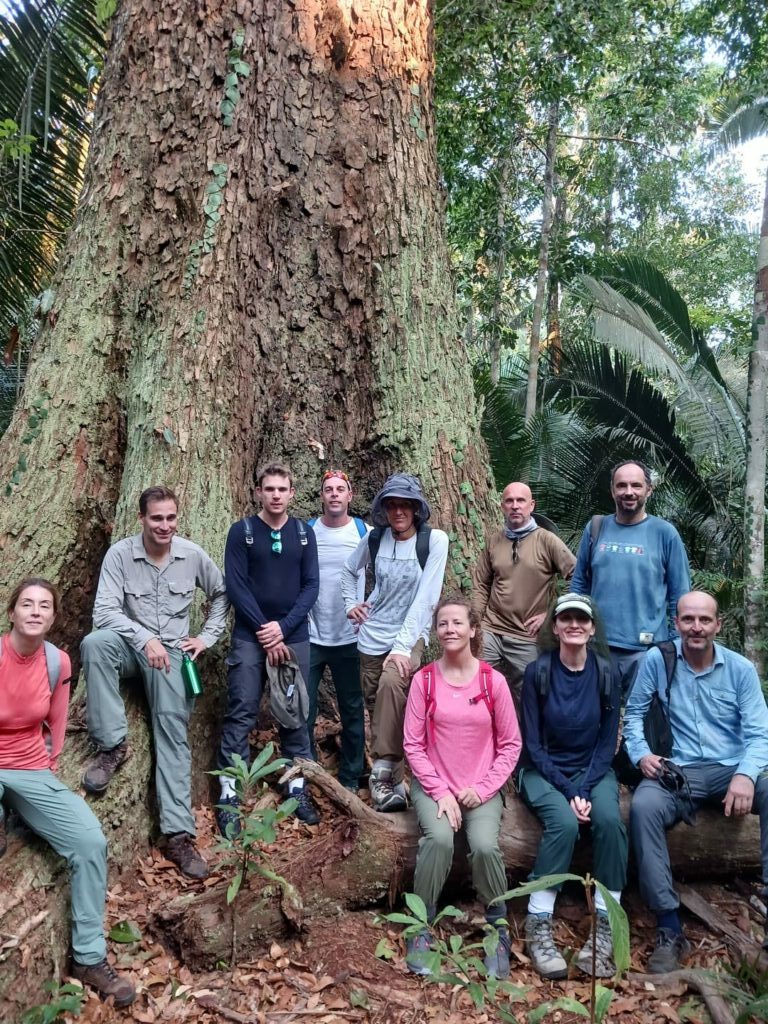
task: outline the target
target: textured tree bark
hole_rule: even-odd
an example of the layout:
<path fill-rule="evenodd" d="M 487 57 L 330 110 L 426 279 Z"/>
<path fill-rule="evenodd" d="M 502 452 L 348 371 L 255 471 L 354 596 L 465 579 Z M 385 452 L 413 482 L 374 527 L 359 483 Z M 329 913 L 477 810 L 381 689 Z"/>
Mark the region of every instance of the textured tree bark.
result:
<path fill-rule="evenodd" d="M 53 315 L 36 345 L 22 401 L 0 445 L 0 577 L 6 586 L 27 573 L 47 575 L 61 585 L 64 611 L 56 637 L 77 660 L 79 639 L 87 631 L 100 562 L 111 539 L 133 532 L 138 494 L 149 484 L 164 482 L 180 494 L 180 530 L 220 559 L 228 524 L 253 506 L 253 469 L 267 457 L 289 460 L 296 474 L 298 512 L 315 512 L 318 475 L 330 464 L 341 464 L 355 479 L 361 508 L 395 467 L 420 474 L 433 507 L 433 522 L 450 533 L 449 577 L 464 586 L 492 508 L 492 488 L 442 233 L 433 126 L 431 9 L 426 0 L 121 0 L 101 88 L 84 192 L 56 281 Z M 151 813 L 120 813 L 124 787 L 146 802 L 150 758 L 141 756 L 125 766 L 114 796 L 98 804 L 114 854 L 126 868 L 148 838 Z M 220 693 L 211 685 L 206 701 L 196 713 L 197 790 L 205 791 Z M 31 959 L 29 987 L 64 962 L 62 918 L 49 954 Z M 28 877 L 16 854 L 2 869 L 6 879 Z M 45 855 L 28 869 L 49 878 Z M 132 727 L 131 742 L 146 745 L 146 734 Z"/>
<path fill-rule="evenodd" d="M 755 284 L 753 316 L 753 346 L 750 355 L 748 378 L 747 443 L 747 458 L 745 483 L 744 530 L 745 563 L 744 608 L 745 629 L 744 642 L 744 654 L 753 662 L 762 680 L 766 678 L 766 659 L 763 636 L 766 603 L 765 532 L 766 448 L 767 444 L 766 429 L 768 378 L 768 176 L 767 172 L 764 195 L 764 200 Z"/>
<path fill-rule="evenodd" d="M 549 110 L 547 143 L 545 156 L 544 187 L 542 203 L 542 224 L 539 247 L 537 278 L 532 318 L 529 348 L 529 360 L 525 412 L 525 422 L 530 422 L 536 411 L 536 407 L 541 326 L 544 312 L 549 254 L 550 239 L 554 214 L 554 189 L 557 140 L 557 130 L 559 122 L 559 103 L 553 100 Z"/>
<path fill-rule="evenodd" d="M 317 837 L 285 855 L 278 854 L 275 867 L 300 894 L 304 914 L 282 911 L 280 893 L 271 885 L 256 884 L 240 893 L 236 908 L 239 952 L 244 955 L 258 949 L 270 938 L 314 916 L 342 914 L 345 910 L 364 908 L 410 889 L 420 835 L 415 813 L 378 815 L 356 798 L 349 796 L 334 779 L 313 766 L 304 773 L 323 789 L 350 817 L 339 822 L 331 835 Z M 722 813 L 707 810 L 700 812 L 695 831 L 682 823 L 669 834 L 670 855 L 676 875 L 692 878 L 732 877 L 734 873 L 760 870 L 758 818 L 754 816 L 725 822 Z M 225 902 L 226 880 L 220 886 L 208 888 L 201 896 L 182 896 L 163 909 L 154 925 L 180 950 L 185 963 L 204 969 L 229 958 L 233 910 Z M 507 797 L 500 843 L 511 887 L 525 880 L 534 863 L 541 831 L 540 824 L 517 796 Z M 469 880 L 466 848 L 461 837 L 457 843 L 451 882 L 466 886 Z M 591 849 L 589 843 L 579 843 L 572 870 L 583 874 L 591 870 Z M 622 798 L 623 814 L 628 816 L 629 794 Z"/>

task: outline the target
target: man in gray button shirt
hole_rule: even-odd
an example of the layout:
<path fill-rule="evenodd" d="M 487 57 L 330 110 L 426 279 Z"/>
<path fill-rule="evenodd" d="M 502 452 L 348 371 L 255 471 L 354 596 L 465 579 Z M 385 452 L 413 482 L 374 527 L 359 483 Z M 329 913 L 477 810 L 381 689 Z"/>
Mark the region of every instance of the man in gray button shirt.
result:
<path fill-rule="evenodd" d="M 82 641 L 81 652 L 87 687 L 88 732 L 100 751 L 83 774 L 83 785 L 88 792 L 103 794 L 116 770 L 127 760 L 131 751 L 126 742 L 127 722 L 119 687 L 121 677 L 142 676 L 150 710 L 156 759 L 156 787 L 166 855 L 189 877 L 205 878 L 209 868 L 194 844 L 195 822 L 191 807 L 191 758 L 186 729 L 194 702 L 186 694 L 180 668 L 185 652 L 193 660 L 218 640 L 225 628 L 228 602 L 222 573 L 206 553 L 192 541 L 176 537 L 178 498 L 165 487 L 150 487 L 138 499 L 142 532 L 117 542 L 108 550 L 102 565 L 93 614 L 95 630 Z M 200 636 L 189 636 L 189 611 L 197 586 L 205 593 L 211 606 Z"/>

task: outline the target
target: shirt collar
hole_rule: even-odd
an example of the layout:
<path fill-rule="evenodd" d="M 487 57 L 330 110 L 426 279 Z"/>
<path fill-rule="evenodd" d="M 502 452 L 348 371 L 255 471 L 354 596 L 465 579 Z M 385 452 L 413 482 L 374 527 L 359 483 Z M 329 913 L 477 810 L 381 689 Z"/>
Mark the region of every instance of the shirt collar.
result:
<path fill-rule="evenodd" d="M 135 560 L 143 560 L 155 565 L 148 556 L 143 543 L 143 533 L 132 536 L 132 555 Z M 186 556 L 182 549 L 180 549 L 177 543 L 177 537 L 174 536 L 171 541 L 170 560 L 180 559 L 184 559 Z"/>
<path fill-rule="evenodd" d="M 714 661 L 709 667 L 697 673 L 683 656 L 682 649 L 682 640 L 679 636 L 672 642 L 674 642 L 678 658 L 683 661 L 688 670 L 692 673 L 700 675 L 712 670 L 717 666 L 724 665 L 725 661 L 722 645 L 714 642 Z"/>

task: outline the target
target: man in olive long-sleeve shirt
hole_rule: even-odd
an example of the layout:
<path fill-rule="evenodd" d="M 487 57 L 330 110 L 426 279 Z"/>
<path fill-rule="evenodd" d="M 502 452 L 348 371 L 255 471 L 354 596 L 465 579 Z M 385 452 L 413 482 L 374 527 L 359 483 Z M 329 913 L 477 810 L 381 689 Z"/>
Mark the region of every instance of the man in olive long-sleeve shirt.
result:
<path fill-rule="evenodd" d="M 473 608 L 481 616 L 483 633 L 483 658 L 506 676 L 519 710 L 524 669 L 537 655 L 536 638 L 554 594 L 555 582 L 558 576 L 569 580 L 576 559 L 561 539 L 552 532 L 539 526 L 533 515 L 535 503 L 530 487 L 522 482 L 511 482 L 502 492 L 501 509 L 505 518 L 504 528 L 491 536 L 479 557 L 473 573 Z"/>
<path fill-rule="evenodd" d="M 95 631 L 85 638 L 80 648 L 86 678 L 88 729 L 100 752 L 82 776 L 85 789 L 92 793 L 104 793 L 114 773 L 129 757 L 126 714 L 119 689 L 120 678 L 142 676 L 150 709 L 156 760 L 156 788 L 166 855 L 189 877 L 206 878 L 208 867 L 194 845 L 195 823 L 191 807 L 191 757 L 187 739 L 187 726 L 194 702 L 186 694 L 180 668 L 185 653 L 194 660 L 217 641 L 225 628 L 228 605 L 222 573 L 201 547 L 176 535 L 178 502 L 173 492 L 163 487 L 151 487 L 143 492 L 138 503 L 143 532 L 115 543 L 103 561 L 94 609 Z M 210 601 L 209 615 L 198 637 L 189 636 L 189 611 L 198 586 Z"/>

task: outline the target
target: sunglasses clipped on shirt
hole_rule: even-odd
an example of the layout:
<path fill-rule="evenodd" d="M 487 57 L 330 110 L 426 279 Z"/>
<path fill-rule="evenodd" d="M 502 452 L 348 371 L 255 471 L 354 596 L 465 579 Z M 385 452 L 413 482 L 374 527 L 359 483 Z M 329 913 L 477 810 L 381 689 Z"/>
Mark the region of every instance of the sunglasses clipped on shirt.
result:
<path fill-rule="evenodd" d="M 271 530 L 270 535 L 272 540 L 271 551 L 279 556 L 282 551 L 281 529 Z"/>

